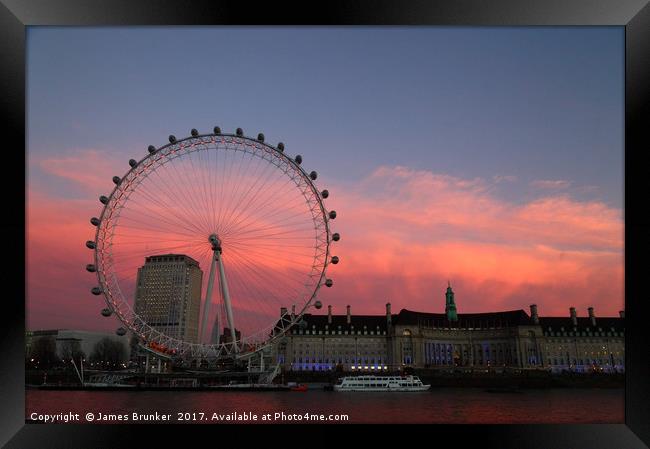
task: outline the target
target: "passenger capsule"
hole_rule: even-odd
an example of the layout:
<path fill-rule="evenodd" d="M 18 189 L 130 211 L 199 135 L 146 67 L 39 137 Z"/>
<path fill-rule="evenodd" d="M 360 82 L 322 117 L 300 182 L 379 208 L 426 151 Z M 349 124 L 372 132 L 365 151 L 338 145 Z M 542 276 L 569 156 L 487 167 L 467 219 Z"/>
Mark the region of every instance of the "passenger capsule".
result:
<path fill-rule="evenodd" d="M 126 329 L 125 329 L 122 327 L 121 327 L 116 330 L 116 334 L 119 336 L 124 336 L 126 333 Z"/>
<path fill-rule="evenodd" d="M 129 165 L 133 168 L 135 168 L 137 165 L 137 161 L 134 159 L 130 159 L 129 161 Z"/>
<path fill-rule="evenodd" d="M 90 249 L 95 249 L 96 245 L 94 241 L 87 241 L 86 243 L 86 247 Z"/>
<path fill-rule="evenodd" d="M 243 135 L 243 131 L 242 128 L 237 128 L 236 131 L 236 135 L 240 137 L 244 136 Z"/>
<path fill-rule="evenodd" d="M 330 211 L 329 214 L 329 218 L 331 219 L 335 219 L 337 214 L 336 215 L 336 211 Z"/>
<path fill-rule="evenodd" d="M 109 200 L 109 198 L 103 195 L 99 197 L 100 202 L 103 204 L 107 204 Z"/>
<path fill-rule="evenodd" d="M 156 149 L 153 145 L 149 145 L 148 147 L 148 151 L 150 154 L 154 154 L 157 150 Z"/>
<path fill-rule="evenodd" d="M 110 317 L 112 315 L 112 311 L 110 309 L 106 308 L 105 308 L 101 310 L 101 315 L 105 317 Z"/>
<path fill-rule="evenodd" d="M 312 180 L 316 180 L 317 178 L 317 173 L 316 171 L 312 171 L 309 175 Z"/>
<path fill-rule="evenodd" d="M 213 128 L 213 132 L 215 135 L 219 135 L 221 134 L 221 130 L 220 127 L 216 126 Z"/>
<path fill-rule="evenodd" d="M 94 295 L 101 295 L 102 293 L 102 289 L 99 287 L 94 287 L 91 289 L 91 293 Z"/>
<path fill-rule="evenodd" d="M 263 142 L 264 142 L 265 137 L 263 133 L 259 133 L 257 139 L 258 141 Z"/>
<path fill-rule="evenodd" d="M 99 226 L 100 222 L 100 220 L 98 218 L 94 217 L 92 217 L 90 221 L 94 226 Z"/>
<path fill-rule="evenodd" d="M 318 300 L 314 303 L 314 307 L 317 309 L 321 309 L 322 307 L 322 302 L 319 300 Z"/>
<path fill-rule="evenodd" d="M 339 241 L 340 239 L 340 234 L 338 233 L 334 233 L 332 236 L 332 240 L 335 241 Z"/>
<path fill-rule="evenodd" d="M 113 182 L 117 185 L 119 184 L 121 180 L 120 177 L 116 176 L 115 175 L 112 179 Z"/>
<path fill-rule="evenodd" d="M 331 263 L 334 264 L 338 264 L 339 260 L 339 257 L 337 256 L 333 256 L 331 259 Z"/>
<path fill-rule="evenodd" d="M 96 272 L 96 268 L 94 264 L 87 264 L 86 266 L 86 270 L 89 272 Z"/>
<path fill-rule="evenodd" d="M 191 134 L 193 137 L 197 137 L 199 134 L 199 133 L 197 129 L 193 129 L 191 130 Z"/>
<path fill-rule="evenodd" d="M 331 287 L 333 285 L 333 281 L 331 279 L 327 279 L 325 283 L 325 284 L 327 287 Z"/>
<path fill-rule="evenodd" d="M 175 136 L 170 134 L 168 138 L 170 143 L 175 143 L 177 140 Z"/>
<path fill-rule="evenodd" d="M 327 190 L 323 190 L 321 193 L 322 198 L 324 199 L 328 198 L 329 194 L 329 191 Z"/>
<path fill-rule="evenodd" d="M 284 152 L 285 147 L 284 143 L 280 142 L 277 146 L 277 150 L 281 152 Z"/>
<path fill-rule="evenodd" d="M 302 162 L 302 157 L 301 155 L 297 155 L 295 158 L 295 162 L 298 164 L 301 164 Z"/>

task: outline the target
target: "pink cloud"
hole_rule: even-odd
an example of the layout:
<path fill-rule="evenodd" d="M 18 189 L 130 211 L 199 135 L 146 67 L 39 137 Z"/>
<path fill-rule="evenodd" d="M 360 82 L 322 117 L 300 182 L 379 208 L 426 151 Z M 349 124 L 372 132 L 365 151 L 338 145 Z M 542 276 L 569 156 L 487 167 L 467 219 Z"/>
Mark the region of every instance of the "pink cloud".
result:
<path fill-rule="evenodd" d="M 120 325 L 114 318 L 99 320 L 99 313 L 104 303 L 96 297 L 89 294 L 90 288 L 96 285 L 96 277 L 84 269 L 85 265 L 92 262 L 92 252 L 84 246 L 85 240 L 91 240 L 94 236 L 94 229 L 89 222 L 89 218 L 98 208 L 99 202 L 88 200 L 64 200 L 56 199 L 44 193 L 28 190 L 27 213 L 27 285 L 26 308 L 27 327 L 33 329 L 57 327 L 62 328 L 114 330 Z"/>
<path fill-rule="evenodd" d="M 119 161 L 106 153 L 108 152 L 94 149 L 76 149 L 68 152 L 64 155 L 57 157 L 42 158 L 36 157 L 30 161 L 30 165 L 40 168 L 43 171 L 50 174 L 72 182 L 84 188 L 98 189 L 105 185 L 107 190 L 112 187 L 111 180 L 112 176 L 121 176 L 129 168 L 125 161 Z"/>
<path fill-rule="evenodd" d="M 335 244 L 334 253 L 341 257 L 341 263 L 330 271 L 337 287 L 325 292 L 324 299 L 342 310 L 347 302 L 369 313 L 383 311 L 383 304 L 389 300 L 398 308 L 443 311 L 445 290 L 447 278 L 456 286 L 460 312 L 499 310 L 506 308 L 525 308 L 534 301 L 543 313 L 565 315 L 570 306 L 586 309 L 590 304 L 603 314 L 615 315 L 623 306 L 623 229 L 622 212 L 599 202 L 579 202 L 564 196 L 546 197 L 520 206 L 501 200 L 491 194 L 489 182 L 479 179 L 468 180 L 400 167 L 381 167 L 357 185 L 339 190 L 331 189 L 331 206 L 341 212 L 333 227 L 343 235 L 340 244 Z"/>
<path fill-rule="evenodd" d="M 341 263 L 330 266 L 328 274 L 334 281 L 333 289 L 321 288 L 321 301 L 334 306 L 334 313 L 345 313 L 345 305 L 350 304 L 354 313 L 382 314 L 385 302 L 390 301 L 395 312 L 403 308 L 436 312 L 444 311 L 444 291 L 448 279 L 453 283 L 460 313 L 526 308 L 536 302 L 542 315 L 567 315 L 569 306 L 575 306 L 582 316 L 592 304 L 598 315 L 615 315 L 623 306 L 623 226 L 622 211 L 597 201 L 578 201 L 562 195 L 547 196 L 525 204 L 515 204 L 500 199 L 490 192 L 496 180 L 466 179 L 402 167 L 380 167 L 370 175 L 351 185 L 327 185 L 331 196 L 326 201 L 327 208 L 337 210 L 337 219 L 331 222 L 333 231 L 341 233 L 341 241 L 332 244 L 332 254 L 340 256 Z M 97 214 L 101 206 L 96 199 L 68 200 L 53 197 L 46 192 L 28 190 L 28 240 L 27 257 L 28 279 L 27 315 L 29 328 L 66 327 L 113 330 L 121 324 L 114 318 L 106 319 L 98 316 L 104 302 L 88 293 L 96 278 L 82 268 L 91 261 L 92 254 L 82 243 L 94 236 L 94 229 L 88 222 L 89 217 Z M 71 170 L 63 161 L 73 163 L 73 156 L 41 163 L 51 173 L 92 189 L 107 184 L 105 177 L 115 169 L 109 164 L 101 165 L 99 154 L 90 150 L 77 158 L 76 163 L 99 163 L 98 175 L 78 175 L 85 170 Z"/>
<path fill-rule="evenodd" d="M 120 324 L 113 319 L 99 319 L 99 311 L 104 305 L 101 297 L 94 297 L 88 293 L 96 283 L 95 276 L 85 271 L 84 266 L 92 261 L 93 253 L 84 246 L 84 241 L 94 239 L 95 228 L 89 223 L 90 216 L 98 216 L 102 206 L 96 199 L 78 200 L 60 198 L 32 187 L 28 193 L 28 278 L 29 292 L 27 302 L 29 327 L 67 327 L 76 322 L 76 327 L 91 328 L 98 326 L 115 328 Z M 258 196 L 251 190 L 232 188 L 233 198 L 225 202 L 228 206 L 238 204 L 248 205 L 245 211 L 224 212 L 222 217 L 225 228 L 238 226 L 246 230 L 246 239 L 236 236 L 229 249 L 231 262 L 227 267 L 232 289 L 237 291 L 239 300 L 252 298 L 247 304 L 240 304 L 239 309 L 248 311 L 249 323 L 257 315 L 275 317 L 279 312 L 282 300 L 290 288 L 279 283 L 277 279 L 290 279 L 292 291 L 302 290 L 305 276 L 311 271 L 314 248 L 310 245 L 286 248 L 281 228 L 273 240 L 263 241 L 263 247 L 250 248 L 260 240 L 259 230 L 270 229 L 274 232 L 277 225 L 288 224 L 301 244 L 313 236 L 313 224 L 309 215 L 293 218 L 294 208 L 279 214 L 273 210 L 274 203 L 269 201 L 272 195 L 286 188 L 286 181 L 239 175 L 240 184 L 266 187 Z M 206 236 L 211 232 L 208 223 L 215 219 L 202 184 L 183 184 L 183 197 L 176 196 L 173 189 L 158 182 L 137 190 L 129 200 L 137 206 L 121 210 L 121 227 L 114 238 L 113 256 L 119 263 L 120 284 L 126 296 L 132 299 L 137 269 L 144 263 L 144 257 L 153 253 L 182 252 L 200 261 L 206 280 L 211 259 Z M 92 166 L 99 162 L 99 152 L 88 150 L 58 159 L 36 160 L 32 162 L 51 174 L 71 181 L 92 192 L 100 185 L 111 187 L 109 174 L 114 171 L 111 163 L 100 164 L 94 176 L 81 175 L 67 167 Z M 293 207 L 305 205 L 303 195 L 296 190 L 282 195 L 282 201 Z M 253 298 L 256 286 L 264 283 L 267 287 L 264 300 L 260 305 L 260 298 Z M 195 177 L 208 179 L 208 174 L 198 167 L 194 167 Z M 252 269 L 256 272 L 245 279 L 243 271 Z M 247 326 L 244 319 L 238 321 L 240 328 Z M 179 178 L 168 178 L 169 183 L 180 182 Z M 195 198 L 190 202 L 178 201 L 189 197 Z M 189 231 L 197 234 L 188 240 Z"/>
<path fill-rule="evenodd" d="M 495 183 L 509 182 L 513 182 L 517 181 L 518 177 L 514 175 L 496 175 L 492 177 Z"/>
<path fill-rule="evenodd" d="M 571 186 L 571 182 L 564 180 L 536 180 L 529 183 L 532 187 L 540 189 L 555 190 L 561 190 L 566 189 Z"/>

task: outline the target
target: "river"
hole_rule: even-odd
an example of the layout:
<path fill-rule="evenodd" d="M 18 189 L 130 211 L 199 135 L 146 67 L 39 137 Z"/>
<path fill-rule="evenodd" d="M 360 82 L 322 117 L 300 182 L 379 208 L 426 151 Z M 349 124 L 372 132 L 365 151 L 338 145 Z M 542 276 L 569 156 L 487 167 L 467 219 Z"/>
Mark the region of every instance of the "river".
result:
<path fill-rule="evenodd" d="M 89 422 L 85 415 L 92 414 L 93 423 L 110 422 L 235 423 L 339 422 L 352 423 L 460 423 L 464 424 L 529 423 L 624 423 L 624 389 L 524 389 L 519 392 L 492 392 L 479 388 L 438 388 L 425 392 L 409 393 L 331 392 L 314 388 L 304 392 L 217 392 L 195 391 L 141 391 L 133 392 L 111 391 L 60 391 L 26 390 L 26 419 L 34 418 L 43 420 L 48 415 L 57 422 L 73 417 L 69 422 Z"/>

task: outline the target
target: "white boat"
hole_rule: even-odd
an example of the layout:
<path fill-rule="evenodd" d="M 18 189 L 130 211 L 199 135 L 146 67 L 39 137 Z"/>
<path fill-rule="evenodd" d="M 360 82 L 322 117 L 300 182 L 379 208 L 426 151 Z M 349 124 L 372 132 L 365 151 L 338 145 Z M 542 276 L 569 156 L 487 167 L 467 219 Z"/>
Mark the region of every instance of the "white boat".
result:
<path fill-rule="evenodd" d="M 416 376 L 350 376 L 341 378 L 338 383 L 334 385 L 334 391 L 379 391 L 402 392 L 427 391 L 431 385 L 424 385 L 420 379 Z"/>

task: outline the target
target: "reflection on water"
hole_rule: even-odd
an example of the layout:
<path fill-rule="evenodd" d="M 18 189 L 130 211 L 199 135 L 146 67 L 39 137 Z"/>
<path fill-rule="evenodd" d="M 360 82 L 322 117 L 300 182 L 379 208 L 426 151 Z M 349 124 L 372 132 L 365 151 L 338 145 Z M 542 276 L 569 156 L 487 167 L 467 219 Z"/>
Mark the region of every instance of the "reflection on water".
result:
<path fill-rule="evenodd" d="M 65 413 L 80 413 L 82 423 L 84 414 L 88 412 L 110 414 L 155 413 L 172 414 L 171 421 L 176 422 L 178 413 L 203 413 L 209 418 L 213 414 L 252 413 L 258 415 L 281 412 L 288 414 L 348 414 L 350 423 L 624 423 L 624 389 L 529 389 L 520 393 L 492 392 L 476 388 L 445 388 L 416 393 L 326 392 L 318 389 L 302 392 L 214 392 L 144 391 L 138 392 L 48 391 L 26 390 L 26 418 L 33 412 L 50 414 Z M 206 419 L 203 423 L 215 423 Z"/>

